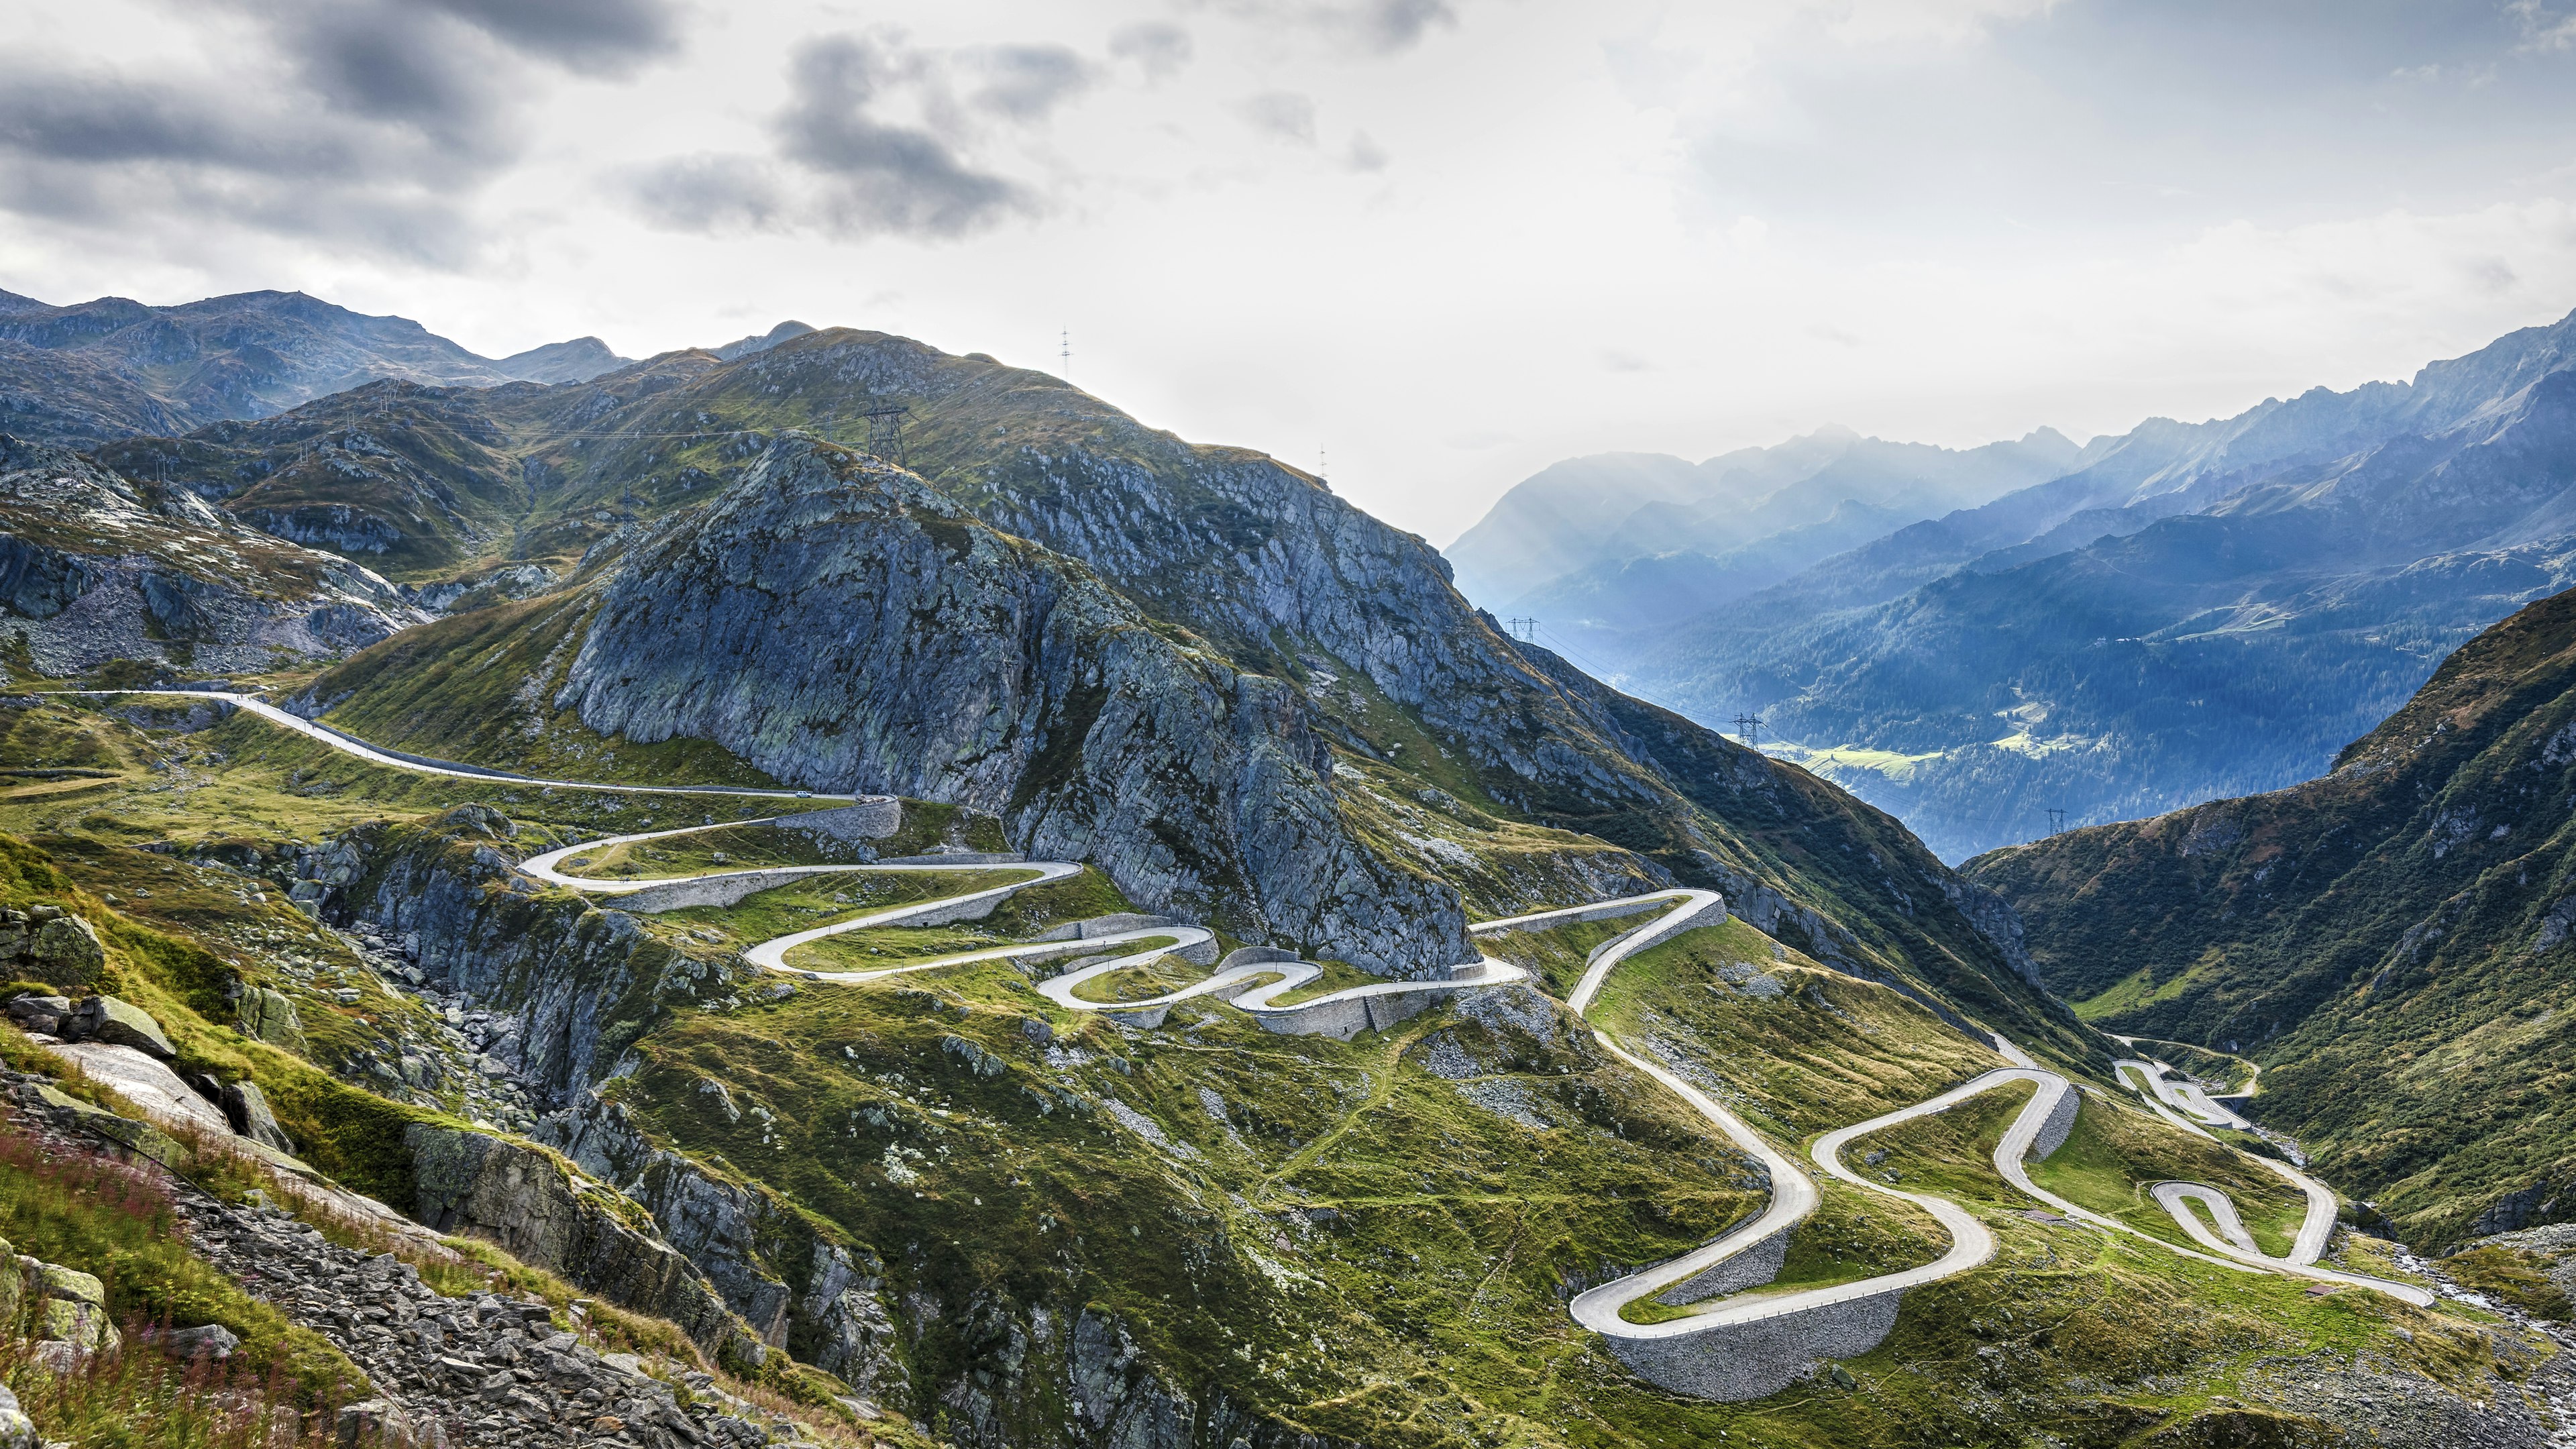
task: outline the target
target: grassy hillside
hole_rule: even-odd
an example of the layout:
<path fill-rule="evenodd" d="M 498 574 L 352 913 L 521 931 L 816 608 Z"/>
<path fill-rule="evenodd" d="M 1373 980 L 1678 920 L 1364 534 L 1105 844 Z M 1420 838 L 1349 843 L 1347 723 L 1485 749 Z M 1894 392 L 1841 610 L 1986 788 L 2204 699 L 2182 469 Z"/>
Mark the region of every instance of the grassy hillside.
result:
<path fill-rule="evenodd" d="M 1749 1405 L 1681 1401 L 1632 1379 L 1565 1314 L 1567 1292 L 1702 1243 L 1764 1202 L 1749 1163 L 1667 1093 L 1600 1051 L 1557 1004 L 1610 924 L 1497 938 L 1496 951 L 1538 968 L 1542 992 L 1473 997 L 1353 1041 L 1274 1036 L 1220 1002 L 1192 1003 L 1154 1032 L 1055 1008 L 1009 965 L 958 967 L 856 987 L 743 978 L 720 962 L 747 940 L 886 904 L 884 887 L 801 887 L 649 919 L 642 929 L 678 970 L 621 997 L 617 1071 L 550 1109 L 550 1117 L 618 1120 L 644 1156 L 634 1189 L 686 1172 L 689 1204 L 755 1201 L 754 1257 L 799 1285 L 828 1249 L 865 1269 L 863 1294 L 892 1312 L 894 1373 L 871 1391 L 951 1444 L 1094 1443 L 1070 1388 L 1075 1340 L 1109 1334 L 1154 1385 L 1249 1427 L 1420 1449 L 1659 1449 L 1676 1444 L 2112 1443 L 2293 1398 L 2264 1365 L 2368 1354 L 2428 1381 L 2482 1393 L 2521 1366 L 2519 1340 L 2455 1318 L 2189 1263 L 2148 1245 L 2032 1219 L 1986 1158 L 2019 1096 L 2009 1092 L 1855 1145 L 1900 1185 L 1955 1194 L 2003 1241 L 1993 1266 L 1910 1294 L 1889 1342 L 1830 1376 Z M 412 1000 L 260 885 L 262 864 L 343 841 L 372 853 L 461 832 L 445 859 L 484 859 L 506 814 L 520 847 L 632 824 L 658 806 L 375 772 L 239 720 L 181 735 L 109 710 L 46 705 L 17 717 L 57 755 L 117 763 L 79 796 L 0 802 L 0 824 L 38 833 L 39 846 L 10 846 L 15 899 L 56 898 L 117 923 L 116 985 L 166 1015 L 192 1066 L 253 1071 L 347 1180 L 400 1194 L 389 1154 L 367 1155 L 365 1125 L 439 1116 L 441 1105 L 374 1096 L 367 1059 L 402 1050 Z M 1909 982 L 1931 1005 L 1736 917 L 1645 951 L 1609 979 L 1596 1019 L 1734 1106 L 1783 1148 L 1944 1089 L 1997 1059 L 1943 1015 L 1976 1007 Z M 2060 1165 L 2070 1193 L 2157 1230 L 2140 1206 L 2152 1180 L 2187 1175 L 2229 1186 L 2263 1234 L 2283 1215 L 2243 1169 L 2132 1109 L 2094 1099 Z M 1779 1287 L 1846 1281 L 1927 1261 L 1939 1248 L 1920 1212 L 1840 1185 L 1794 1241 Z M 204 1016 L 227 976 L 293 993 L 314 1043 L 311 1062 L 262 1049 Z M 980 944 L 1124 904 L 1096 873 L 1033 893 L 988 920 L 918 934 Z M 491 922 L 530 935 L 603 914 L 498 888 Z M 602 993 L 595 962 L 566 952 L 523 985 L 533 1000 Z M 807 859 L 775 831 L 740 827 L 719 838 L 728 858 Z M 638 871 L 713 865 L 705 844 L 644 852 Z M 819 1350 L 803 1325 L 786 1335 L 791 1355 Z M 480 792 L 499 812 L 448 811 Z"/>
<path fill-rule="evenodd" d="M 2576 798 L 2576 594 L 2532 604 L 2453 654 L 2411 702 L 2340 755 L 2331 775 L 2288 790 L 2060 836 L 1978 858 L 1965 872 L 2017 906 L 2044 978 L 2097 1026 L 2239 1052 L 2262 1064 L 2259 1116 L 2301 1140 L 2340 1186 L 2379 1205 L 2420 1245 L 2576 1215 L 2576 1198 L 2548 1187 L 2576 1175 L 2576 1136 L 2552 1104 L 2576 1060 L 2563 1020 L 2576 988 L 2576 870 L 2568 802 Z"/>

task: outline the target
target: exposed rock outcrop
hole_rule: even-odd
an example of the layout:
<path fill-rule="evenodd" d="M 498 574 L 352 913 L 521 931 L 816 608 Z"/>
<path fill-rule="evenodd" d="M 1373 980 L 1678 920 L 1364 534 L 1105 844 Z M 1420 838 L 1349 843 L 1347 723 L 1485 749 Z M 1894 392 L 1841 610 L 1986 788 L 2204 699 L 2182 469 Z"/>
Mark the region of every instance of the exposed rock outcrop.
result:
<path fill-rule="evenodd" d="M 646 1363 L 634 1354 L 603 1353 L 579 1303 L 560 1313 L 543 1302 L 481 1290 L 449 1298 L 429 1287 L 414 1266 L 395 1255 L 337 1246 L 315 1228 L 272 1206 L 224 1204 L 147 1161 L 135 1169 L 170 1199 L 189 1249 L 345 1353 L 371 1380 L 368 1397 L 329 1406 L 318 1426 L 325 1440 L 352 1449 L 514 1449 L 558 1445 L 632 1445 L 639 1449 L 744 1449 L 784 1442 L 811 1443 L 801 1426 L 753 1407 L 686 1362 Z M 0 1325 L 24 1325 L 34 1339 L 30 1360 L 61 1373 L 121 1345 L 104 1283 L 92 1274 L 18 1255 L 0 1241 Z M 182 1322 L 150 1333 L 152 1345 L 172 1358 L 226 1358 L 239 1346 L 240 1337 L 221 1325 Z M 0 1130 L 34 1133 L 52 1154 L 82 1154 L 95 1149 L 42 1114 L 24 1114 Z M 13 1398 L 0 1398 L 0 1449 L 34 1449 L 35 1439 L 10 1437 L 28 1426 Z"/>
<path fill-rule="evenodd" d="M 1471 959 L 1456 891 L 1369 851 L 1343 826 L 1331 787 L 1328 749 L 1297 691 L 1165 639 L 1133 606 L 1073 564 L 998 533 L 913 476 L 801 436 L 783 440 L 705 513 L 684 516 L 632 551 L 608 585 L 556 701 L 597 731 L 645 743 L 681 736 L 713 740 L 781 779 L 949 801 L 1005 816 L 1021 849 L 1096 864 L 1140 905 L 1235 922 L 1243 933 L 1310 944 L 1372 969 L 1408 975 Z"/>
<path fill-rule="evenodd" d="M 587 1173 L 624 1185 L 625 1193 L 648 1209 L 666 1237 L 718 1286 L 727 1302 L 771 1345 L 842 1377 L 873 1399 L 900 1392 L 909 1377 L 889 1310 L 879 1296 L 884 1269 L 872 1253 L 828 1241 L 808 1217 L 754 1189 L 716 1178 L 685 1155 L 654 1148 L 616 1103 L 594 1099 L 547 1119 L 540 1131 Z"/>
<path fill-rule="evenodd" d="M 0 434 L 0 637 L 21 638 L 36 668 L 54 675 L 77 673 L 114 658 L 157 659 L 217 671 L 273 669 L 278 653 L 314 659 L 349 652 L 423 619 L 384 579 L 345 560 L 241 527 L 184 489 L 141 485 L 78 454 Z"/>
<path fill-rule="evenodd" d="M 414 1215 L 438 1232 L 485 1237 L 525 1261 L 549 1269 L 624 1306 L 668 1318 L 710 1350 L 725 1347 L 740 1327 L 703 1275 L 648 1227 L 628 1220 L 638 1212 L 611 1190 L 568 1173 L 546 1153 L 492 1135 L 416 1123 L 405 1131 L 417 1187 Z"/>
<path fill-rule="evenodd" d="M 24 912 L 13 908 L 0 912 L 0 970 L 33 977 L 57 986 L 76 988 L 95 982 L 105 959 L 104 947 L 94 926 L 81 916 L 66 913 L 58 906 L 39 904 Z"/>
<path fill-rule="evenodd" d="M 101 995 L 82 1000 L 63 1021 L 61 1031 L 66 1041 L 96 1041 L 105 1045 L 127 1047 L 167 1061 L 178 1054 L 157 1020 L 144 1010 L 113 996 Z M 67 916 L 64 923 L 80 919 Z"/>

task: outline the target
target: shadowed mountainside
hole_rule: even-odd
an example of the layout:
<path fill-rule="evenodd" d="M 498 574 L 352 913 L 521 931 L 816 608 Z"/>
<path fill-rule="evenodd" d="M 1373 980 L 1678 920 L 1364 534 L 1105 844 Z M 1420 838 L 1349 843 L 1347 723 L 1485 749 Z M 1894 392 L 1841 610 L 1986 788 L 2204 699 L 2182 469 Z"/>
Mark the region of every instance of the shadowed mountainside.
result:
<path fill-rule="evenodd" d="M 2260 1118 L 2296 1136 L 2356 1195 L 2376 1198 L 2409 1239 L 2426 1246 L 2575 1215 L 2576 1138 L 2549 1107 L 2576 1060 L 2576 1045 L 2562 1025 L 2576 968 L 2576 822 L 2576 592 L 2530 605 L 2452 654 L 2413 700 L 2339 755 L 2330 775 L 2274 794 L 2214 802 L 2144 821 L 2087 828 L 1978 857 L 1964 871 L 2018 908 L 2042 976 L 2100 1028 L 2245 1052 L 2263 1063 Z"/>

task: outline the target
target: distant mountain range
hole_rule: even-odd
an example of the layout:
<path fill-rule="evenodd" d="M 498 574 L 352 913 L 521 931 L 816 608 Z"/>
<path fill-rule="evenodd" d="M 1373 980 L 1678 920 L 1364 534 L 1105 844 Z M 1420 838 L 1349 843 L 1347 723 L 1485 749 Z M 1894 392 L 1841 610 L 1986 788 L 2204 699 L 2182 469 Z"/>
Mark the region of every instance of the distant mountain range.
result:
<path fill-rule="evenodd" d="M 1499 610 L 1547 617 L 1575 643 L 1646 627 L 1774 584 L 1814 562 L 1914 521 L 1931 518 L 2063 473 L 2080 464 L 2081 450 L 2052 429 L 1966 451 L 1863 437 L 1847 428 L 1829 427 L 1774 447 L 1740 449 L 1693 464 L 1671 455 L 1616 453 L 1564 460 L 1516 486 L 1447 550 L 1463 592 Z"/>
<path fill-rule="evenodd" d="M 2059 475 L 1899 528 L 1712 605 L 1693 550 L 1616 564 L 1638 586 L 1588 616 L 1541 605 L 1579 600 L 1601 575 L 1567 574 L 1507 601 L 1626 686 L 1710 724 L 1755 711 L 1791 754 L 1901 817 L 1950 860 L 2037 834 L 2053 807 L 2078 823 L 2152 814 L 2215 796 L 2279 788 L 2321 773 L 2336 750 L 2406 699 L 2448 651 L 2524 603 L 2576 580 L 2576 316 L 2423 369 L 2413 381 L 2309 393 L 2197 425 L 2158 419 L 2079 449 Z M 1741 555 L 1755 557 L 1775 539 L 1751 525 Z"/>
<path fill-rule="evenodd" d="M 256 291 L 161 308 L 114 296 L 61 307 L 0 290 L 0 430 L 32 440 L 78 446 L 138 434 L 173 434 L 220 421 L 268 417 L 322 396 L 381 379 L 488 387 L 519 380 L 550 384 L 583 381 L 630 364 L 595 336 L 548 344 L 500 359 L 484 358 L 404 318 L 365 316 L 297 292 Z"/>

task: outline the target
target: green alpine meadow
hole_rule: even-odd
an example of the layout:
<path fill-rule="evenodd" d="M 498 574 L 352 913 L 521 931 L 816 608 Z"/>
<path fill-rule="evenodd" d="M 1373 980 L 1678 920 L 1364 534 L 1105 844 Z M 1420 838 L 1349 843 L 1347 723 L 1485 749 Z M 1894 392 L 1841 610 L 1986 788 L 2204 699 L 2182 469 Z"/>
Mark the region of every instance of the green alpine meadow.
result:
<path fill-rule="evenodd" d="M 0 1449 L 2565 1449 L 2576 1444 L 2576 77 L 2572 0 L 2228 8 L 2149 0 L 1600 0 L 977 0 L 520 0 L 30 0 L 0 9 Z"/>

